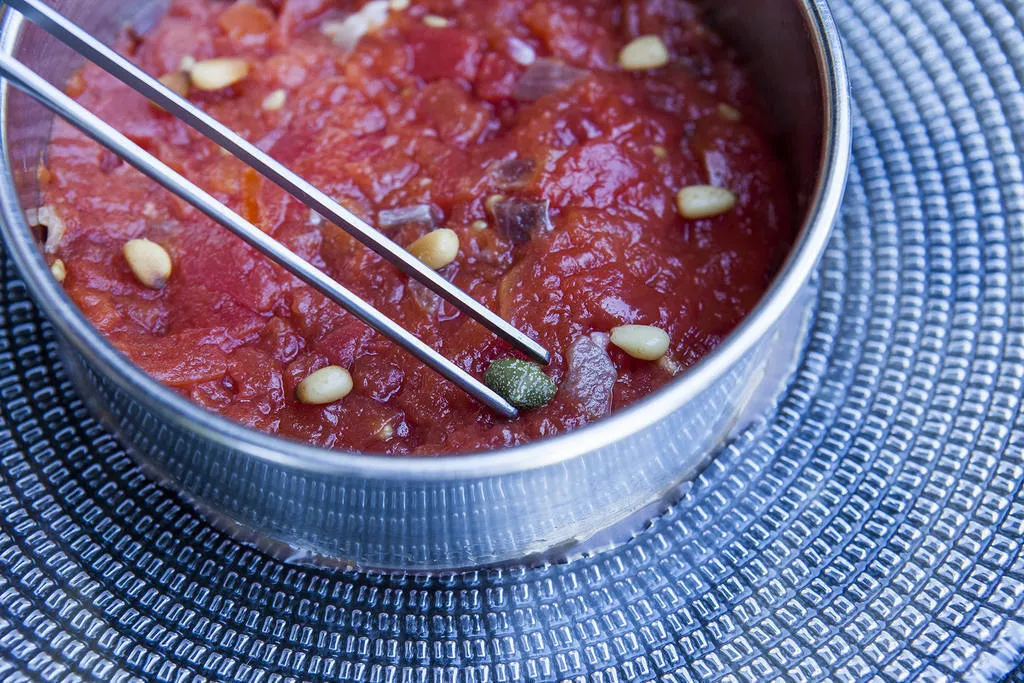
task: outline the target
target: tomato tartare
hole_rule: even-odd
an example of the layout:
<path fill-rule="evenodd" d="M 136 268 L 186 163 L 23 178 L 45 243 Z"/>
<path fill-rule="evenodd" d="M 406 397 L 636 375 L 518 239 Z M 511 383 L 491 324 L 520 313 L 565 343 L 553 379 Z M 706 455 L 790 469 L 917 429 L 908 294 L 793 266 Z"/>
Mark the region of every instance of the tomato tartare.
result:
<path fill-rule="evenodd" d="M 518 420 L 503 420 L 299 280 L 66 124 L 57 122 L 41 177 L 44 197 L 33 221 L 47 228 L 46 252 L 54 275 L 96 328 L 144 371 L 202 406 L 262 431 L 325 447 L 400 454 L 440 454 L 510 446 L 580 427 L 655 391 L 711 351 L 758 302 L 791 247 L 795 232 L 785 174 L 752 81 L 731 48 L 707 26 L 697 5 L 686 0 L 176 0 L 149 31 L 125 33 L 117 47 L 136 63 L 321 189 L 553 352 L 545 368 L 524 362 L 509 346 L 201 135 L 92 65 L 75 74 L 66 90 L 150 152 L 470 372 L 516 400 L 523 409 Z"/>

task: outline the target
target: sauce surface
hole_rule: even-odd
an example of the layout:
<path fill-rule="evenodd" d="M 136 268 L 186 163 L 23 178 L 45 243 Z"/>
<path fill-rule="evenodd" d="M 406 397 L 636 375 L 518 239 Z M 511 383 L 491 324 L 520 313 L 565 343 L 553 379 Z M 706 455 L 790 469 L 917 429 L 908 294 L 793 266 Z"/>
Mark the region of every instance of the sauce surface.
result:
<path fill-rule="evenodd" d="M 553 352 L 547 372 L 559 387 L 552 402 L 509 422 L 497 417 L 394 345 L 64 123 L 57 123 L 44 170 L 43 204 L 59 216 L 65 231 L 50 243 L 48 258 L 64 262 L 64 288 L 99 330 L 145 371 L 199 404 L 251 427 L 324 447 L 394 453 L 445 453 L 509 446 L 581 427 L 654 391 L 713 349 L 756 304 L 790 248 L 795 233 L 786 183 L 751 82 L 728 47 L 706 27 L 697 8 L 685 0 L 418 0 L 386 6 L 380 26 L 381 4 L 339 0 L 173 1 L 167 14 L 146 34 L 125 36 L 118 48 L 155 76 L 177 72 L 193 60 L 242 56 L 250 68 L 243 80 L 212 92 L 192 88 L 188 98 L 405 246 L 438 227 L 458 234 L 459 255 L 439 272 Z M 495 359 L 513 355 L 505 344 L 210 142 L 95 67 L 87 66 L 67 86 L 73 96 L 149 151 L 479 378 Z M 174 270 L 160 290 L 142 286 L 121 254 L 125 242 L 148 238 L 169 252 Z M 610 329 L 627 324 L 653 325 L 669 333 L 670 351 L 659 361 L 638 361 L 607 341 Z M 294 397 L 299 382 L 328 364 L 348 369 L 355 385 L 348 396 L 327 405 L 304 405 Z M 733 209 L 709 218 L 683 219 L 675 203 L 678 190 L 698 184 L 730 189 L 737 201 Z M 667 66 L 630 71 L 619 65 L 622 49 L 639 36 L 657 36 L 669 53 Z M 350 17 L 360 10 L 374 21 L 352 46 Z"/>

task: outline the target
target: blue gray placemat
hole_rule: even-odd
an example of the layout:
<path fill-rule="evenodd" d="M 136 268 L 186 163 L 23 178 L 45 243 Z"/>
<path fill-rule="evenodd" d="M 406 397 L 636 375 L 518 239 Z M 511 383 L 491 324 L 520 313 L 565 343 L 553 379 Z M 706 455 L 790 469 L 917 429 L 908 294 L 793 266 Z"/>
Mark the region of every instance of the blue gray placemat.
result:
<path fill-rule="evenodd" d="M 419 578 L 298 568 L 277 562 L 215 531 L 178 496 L 146 479 L 73 395 L 57 361 L 52 336 L 9 267 L 0 290 L 0 676 L 5 680 L 338 680 L 382 682 L 790 680 L 1010 680 L 1024 650 L 1024 420 L 1020 413 L 1024 384 L 1024 48 L 1022 0 L 836 0 L 832 6 L 847 43 L 857 112 L 854 167 L 842 222 L 817 278 L 817 312 L 798 375 L 774 414 L 721 455 L 684 500 L 628 546 L 565 566 Z"/>

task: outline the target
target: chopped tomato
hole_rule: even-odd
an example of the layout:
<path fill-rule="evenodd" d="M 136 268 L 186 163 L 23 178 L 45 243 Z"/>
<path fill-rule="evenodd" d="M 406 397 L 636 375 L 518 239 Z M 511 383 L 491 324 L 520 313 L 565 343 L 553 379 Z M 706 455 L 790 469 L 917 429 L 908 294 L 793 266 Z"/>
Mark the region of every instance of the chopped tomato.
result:
<path fill-rule="evenodd" d="M 443 226 L 458 235 L 458 253 L 440 274 L 549 348 L 554 357 L 546 372 L 560 388 L 549 404 L 504 421 L 348 313 L 63 123 L 56 126 L 47 161 L 44 199 L 63 220 L 64 232 L 49 257 L 65 263 L 64 288 L 105 336 L 150 374 L 201 405 L 254 428 L 329 448 L 432 454 L 510 446 L 582 426 L 657 390 L 718 345 L 758 302 L 791 245 L 795 233 L 786 182 L 751 80 L 726 44 L 702 23 L 698 2 L 679 0 L 421 0 L 400 11 L 376 4 L 345 25 L 366 0 L 172 0 L 168 13 L 152 30 L 121 45 L 144 69 L 158 75 L 181 69 L 187 58 L 239 57 L 249 61 L 246 78 L 219 91 L 192 91 L 192 100 L 404 246 Z M 492 361 L 515 354 L 503 341 L 179 121 L 155 109 L 94 66 L 87 66 L 69 82 L 69 93 L 233 209 L 479 378 Z M 120 251 L 126 241 L 140 237 L 160 244 L 174 264 L 166 285 L 155 291 L 136 280 Z M 657 327 L 668 335 L 669 351 L 659 361 L 641 360 L 608 342 L 611 329 L 626 325 Z M 294 394 L 300 381 L 330 365 L 351 374 L 351 393 L 327 405 L 303 405 Z M 685 219 L 676 207 L 679 190 L 696 185 L 728 189 L 721 212 Z M 669 62 L 639 72 L 619 67 L 618 54 L 640 36 L 658 36 Z"/>

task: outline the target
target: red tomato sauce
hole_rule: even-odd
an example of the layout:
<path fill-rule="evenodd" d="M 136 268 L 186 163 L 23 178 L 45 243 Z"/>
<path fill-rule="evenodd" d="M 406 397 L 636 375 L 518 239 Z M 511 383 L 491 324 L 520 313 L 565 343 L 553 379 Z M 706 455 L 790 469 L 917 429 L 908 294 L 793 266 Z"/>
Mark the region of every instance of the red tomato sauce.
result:
<path fill-rule="evenodd" d="M 149 374 L 200 405 L 259 430 L 321 446 L 398 454 L 455 452 L 511 446 L 579 427 L 648 395 L 713 349 L 757 303 L 791 246 L 795 231 L 785 177 L 751 81 L 728 46 L 704 24 L 699 9 L 684 0 L 415 0 L 405 9 L 388 9 L 385 24 L 370 29 L 351 50 L 325 34 L 367 3 L 356 0 L 259 0 L 243 3 L 178 0 L 149 32 L 125 36 L 119 48 L 154 76 L 176 72 L 187 62 L 221 56 L 245 57 L 251 69 L 242 81 L 217 91 L 191 90 L 191 100 L 405 246 L 436 227 L 450 227 L 460 238 L 457 259 L 439 272 L 551 350 L 554 359 L 546 371 L 560 387 L 551 403 L 510 421 L 499 418 L 361 322 L 65 124 L 56 124 L 44 175 L 44 201 L 62 217 L 66 230 L 49 257 L 65 263 L 64 288 L 104 336 Z M 87 65 L 67 86 L 70 93 L 142 146 L 479 378 L 494 359 L 514 355 L 508 345 L 416 283 L 181 122 L 153 106 L 98 69 Z M 174 272 L 159 291 L 140 285 L 121 254 L 124 243 L 146 237 L 170 253 Z M 625 323 L 657 326 L 672 338 L 669 353 L 659 362 L 635 360 L 600 336 Z M 304 405 L 294 397 L 298 382 L 328 364 L 349 369 L 355 388 L 343 399 L 324 406 Z M 689 185 L 726 187 L 737 196 L 735 208 L 712 218 L 684 219 L 676 208 L 676 192 Z M 632 39 L 658 35 L 670 55 L 667 66 L 636 71 L 620 68 L 619 53 Z M 522 231 L 498 221 L 487 200 L 496 195 L 523 201 L 508 205 L 546 213 L 549 225 Z M 522 91 L 524 76 L 537 77 L 537 62 L 572 67 L 573 79 L 548 92 Z M 573 362 L 573 343 L 596 332 L 595 342 Z M 395 209 L 409 209 L 418 220 L 395 224 Z"/>

